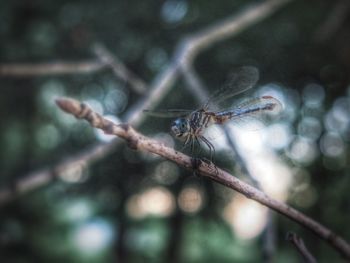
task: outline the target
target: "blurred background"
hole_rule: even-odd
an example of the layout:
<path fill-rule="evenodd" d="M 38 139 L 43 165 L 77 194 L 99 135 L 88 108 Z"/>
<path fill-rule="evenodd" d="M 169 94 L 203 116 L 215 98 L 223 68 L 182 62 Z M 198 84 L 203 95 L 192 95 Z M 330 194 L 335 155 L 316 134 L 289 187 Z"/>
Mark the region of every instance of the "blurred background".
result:
<path fill-rule="evenodd" d="M 140 79 L 149 84 L 169 65 L 180 40 L 219 21 L 265 1 L 199 1 L 177 0 L 155 1 L 94 1 L 15 0 L 0 2 L 0 126 L 0 262 L 298 262 L 301 256 L 285 238 L 288 231 L 296 232 L 319 262 L 343 262 L 339 254 L 312 233 L 293 222 L 218 184 L 198 176 L 156 156 L 131 150 L 123 143 L 118 143 L 101 158 L 95 158 L 93 163 L 81 163 L 64 169 L 58 165 L 96 146 L 111 143 L 111 138 L 93 129 L 84 121 L 79 121 L 57 109 L 53 100 L 60 96 L 72 97 L 86 102 L 97 111 L 119 122 L 127 110 L 147 94 L 149 86 L 137 91 L 126 81 L 116 75 L 110 67 L 100 67 L 92 46 L 99 43 Z M 211 93 L 223 85 L 234 68 L 247 65 L 255 66 L 261 74 L 257 86 L 242 97 L 270 95 L 280 100 L 285 110 L 268 122 L 266 127 L 250 129 L 243 125 L 229 127 L 237 142 L 238 158 L 227 145 L 224 136 L 214 140 L 217 164 L 247 182 L 258 181 L 264 191 L 275 198 L 288 203 L 350 240 L 350 198 L 349 142 L 350 138 L 350 1 L 296 1 L 284 5 L 274 13 L 231 38 L 219 42 L 199 54 L 193 65 L 200 79 Z M 192 109 L 200 105 L 196 93 L 179 77 L 170 91 L 155 107 Z M 137 130 L 181 150 L 181 145 L 168 134 L 171 119 L 154 119 L 146 116 Z M 25 63 L 54 63 L 87 63 L 85 70 L 47 74 L 45 66 L 42 74 L 28 74 L 15 65 Z M 20 71 L 15 74 L 7 70 L 10 64 Z M 251 179 L 243 171 L 248 169 Z"/>

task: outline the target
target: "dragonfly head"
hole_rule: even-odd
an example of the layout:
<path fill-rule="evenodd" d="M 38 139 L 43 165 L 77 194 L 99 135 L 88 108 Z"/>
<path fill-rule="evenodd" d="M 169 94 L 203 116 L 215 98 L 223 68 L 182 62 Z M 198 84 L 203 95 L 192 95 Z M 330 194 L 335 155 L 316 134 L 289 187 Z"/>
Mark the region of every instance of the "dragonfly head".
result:
<path fill-rule="evenodd" d="M 172 123 L 171 128 L 172 133 L 178 138 L 186 138 L 190 131 L 190 127 L 189 122 L 186 118 L 178 118 Z"/>

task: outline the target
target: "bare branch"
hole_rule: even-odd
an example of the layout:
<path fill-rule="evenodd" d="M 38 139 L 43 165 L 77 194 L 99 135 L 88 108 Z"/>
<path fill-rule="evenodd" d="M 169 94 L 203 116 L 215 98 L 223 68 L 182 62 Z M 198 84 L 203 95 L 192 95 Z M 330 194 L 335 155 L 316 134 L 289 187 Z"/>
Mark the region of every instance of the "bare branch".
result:
<path fill-rule="evenodd" d="M 75 74 L 86 74 L 98 71 L 107 66 L 100 61 L 96 60 L 88 60 L 90 61 L 76 62 L 60 62 L 38 63 L 5 64 L 0 64 L 0 76 L 13 77 L 38 76 L 49 75 Z"/>
<path fill-rule="evenodd" d="M 192 94 L 195 99 L 202 105 L 206 102 L 209 96 L 208 90 L 205 86 L 201 79 L 198 75 L 192 64 L 187 63 L 182 65 L 181 70 L 181 74 L 183 75 L 184 79 L 187 84 L 188 89 Z M 215 107 L 218 105 L 213 105 L 211 106 Z"/>
<path fill-rule="evenodd" d="M 276 237 L 276 231 L 275 214 L 273 214 L 273 211 L 269 209 L 268 211 L 267 218 L 267 224 L 264 231 L 263 238 L 263 254 L 264 262 L 274 262 L 274 258 L 276 251 L 277 242 Z"/>
<path fill-rule="evenodd" d="M 196 169 L 196 172 L 232 189 L 242 194 L 248 198 L 256 201 L 263 205 L 268 207 L 285 216 L 314 232 L 318 236 L 326 241 L 344 256 L 345 258 L 350 259 L 350 245 L 343 239 L 321 224 L 286 204 L 273 199 L 261 191 L 242 181 L 230 174 L 218 168 L 212 163 L 201 161 Z M 174 162 L 187 169 L 193 170 L 193 165 L 192 158 L 143 135 L 134 130 L 130 125 L 126 124 L 117 125 L 95 112 L 85 104 L 72 99 L 61 98 L 56 101 L 58 106 L 64 111 L 73 115 L 77 118 L 87 120 L 93 127 L 101 129 L 107 134 L 112 134 L 124 139 L 132 149 L 156 154 L 164 158 Z"/>
<path fill-rule="evenodd" d="M 144 119 L 144 115 L 141 113 L 143 109 L 152 108 L 156 106 L 168 92 L 178 76 L 179 70 L 181 64 L 191 64 L 196 55 L 200 53 L 204 49 L 230 36 L 234 36 L 250 26 L 273 14 L 278 8 L 284 6 L 290 0 L 270 0 L 249 8 L 236 17 L 226 19 L 185 39 L 180 42 L 174 55 L 171 63 L 161 72 L 155 78 L 148 93 L 148 96 L 141 100 L 128 110 L 124 116 L 123 120 L 137 127 Z M 52 167 L 39 171 L 35 171 L 24 176 L 19 181 L 14 183 L 14 185 L 29 184 L 33 181 L 39 182 L 34 186 L 39 187 L 44 185 L 52 180 L 38 180 L 37 178 L 45 177 L 50 178 L 54 177 L 52 171 L 60 170 L 63 167 L 70 167 L 80 163 L 91 164 L 95 161 L 102 158 L 111 152 L 119 142 L 115 141 L 108 144 L 98 144 L 89 149 L 84 150 L 80 153 L 57 164 Z M 5 188 L 0 190 L 0 205 L 4 204 L 13 199 L 19 194 L 16 187 L 10 189 Z M 208 33 L 208 38 L 203 35 Z M 221 31 L 220 35 L 215 31 Z M 36 68 L 35 64 L 30 68 Z M 226 30 L 221 30 L 222 26 Z M 214 36 L 219 37 L 216 40 Z M 27 66 L 25 70 L 29 70 Z M 26 189 L 34 189 L 34 187 Z"/>
<path fill-rule="evenodd" d="M 14 182 L 11 187 L 0 189 L 0 206 L 8 203 L 24 193 L 37 189 L 46 185 L 54 180 L 58 176 L 68 172 L 72 169 L 79 167 L 83 168 L 92 163 L 104 157 L 113 151 L 115 147 L 120 140 L 116 140 L 111 143 L 107 144 L 98 144 L 75 155 L 59 163 L 52 167 L 44 168 L 40 170 L 31 172 L 22 178 Z"/>
<path fill-rule="evenodd" d="M 139 78 L 132 72 L 115 56 L 105 48 L 102 44 L 99 43 L 94 45 L 92 49 L 95 54 L 100 58 L 102 62 L 111 67 L 114 73 L 121 79 L 130 84 L 134 91 L 140 94 L 144 94 L 147 90 L 147 85 L 143 80 Z"/>
<path fill-rule="evenodd" d="M 336 32 L 342 24 L 348 17 L 350 9 L 350 2 L 347 0 L 339 0 L 335 5 L 334 9 L 331 10 L 328 16 L 316 31 L 313 37 L 315 41 L 320 42 L 324 42 L 330 39 Z"/>
<path fill-rule="evenodd" d="M 225 40 L 227 38 L 237 34 L 249 27 L 259 22 L 269 16 L 281 7 L 292 0 L 271 0 L 269 1 L 263 2 L 259 5 L 253 6 L 248 8 L 243 12 L 237 15 L 232 16 L 217 23 L 189 37 L 190 49 L 193 51 L 188 54 L 194 56 L 195 56 L 197 52 L 209 47 L 214 43 Z"/>
<path fill-rule="evenodd" d="M 303 240 L 294 233 L 289 232 L 287 235 L 286 239 L 292 243 L 307 263 L 317 263 L 317 261 L 314 257 L 308 250 L 305 245 Z"/>

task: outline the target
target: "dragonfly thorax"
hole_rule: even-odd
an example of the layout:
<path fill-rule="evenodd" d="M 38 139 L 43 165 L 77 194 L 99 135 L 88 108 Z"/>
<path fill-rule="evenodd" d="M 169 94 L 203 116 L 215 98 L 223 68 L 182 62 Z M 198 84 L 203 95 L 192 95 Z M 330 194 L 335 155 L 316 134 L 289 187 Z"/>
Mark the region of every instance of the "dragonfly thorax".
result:
<path fill-rule="evenodd" d="M 185 138 L 189 135 L 190 131 L 190 124 L 187 118 L 178 118 L 172 123 L 171 128 L 172 133 L 178 138 Z"/>

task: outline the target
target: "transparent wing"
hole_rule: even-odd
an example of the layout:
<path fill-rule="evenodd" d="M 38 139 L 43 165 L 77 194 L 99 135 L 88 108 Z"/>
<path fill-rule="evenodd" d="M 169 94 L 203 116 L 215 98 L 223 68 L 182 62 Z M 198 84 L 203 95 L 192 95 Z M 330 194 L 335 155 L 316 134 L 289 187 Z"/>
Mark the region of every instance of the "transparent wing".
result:
<path fill-rule="evenodd" d="M 240 68 L 231 75 L 227 83 L 221 88 L 215 91 L 209 98 L 204 106 L 205 110 L 211 105 L 218 105 L 223 101 L 227 99 L 245 91 L 253 87 L 257 82 L 259 78 L 259 72 L 257 68 L 250 66 L 245 66 Z"/>
<path fill-rule="evenodd" d="M 143 113 L 153 117 L 171 118 L 178 117 L 182 117 L 186 116 L 192 112 L 191 110 L 177 109 L 168 109 L 166 110 L 143 110 Z"/>
<path fill-rule="evenodd" d="M 209 127 L 204 131 L 203 135 L 208 139 L 211 141 L 214 141 L 223 137 L 224 137 L 225 133 L 224 134 L 223 126 L 221 125 L 216 124 Z"/>

